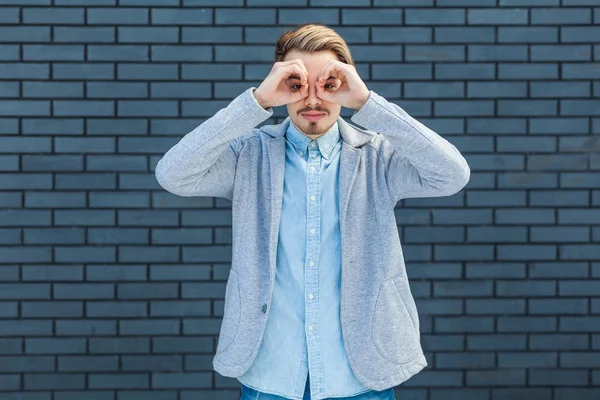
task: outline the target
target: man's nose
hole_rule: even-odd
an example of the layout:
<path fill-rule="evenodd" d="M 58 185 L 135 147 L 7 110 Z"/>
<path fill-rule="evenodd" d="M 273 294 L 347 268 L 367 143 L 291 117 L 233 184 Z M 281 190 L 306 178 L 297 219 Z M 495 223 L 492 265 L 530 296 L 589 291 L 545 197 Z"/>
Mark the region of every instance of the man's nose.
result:
<path fill-rule="evenodd" d="M 315 104 L 321 104 L 321 100 L 317 95 L 317 87 L 316 82 L 310 83 L 309 81 L 308 91 L 308 95 L 305 99 L 305 103 L 306 105 Z"/>

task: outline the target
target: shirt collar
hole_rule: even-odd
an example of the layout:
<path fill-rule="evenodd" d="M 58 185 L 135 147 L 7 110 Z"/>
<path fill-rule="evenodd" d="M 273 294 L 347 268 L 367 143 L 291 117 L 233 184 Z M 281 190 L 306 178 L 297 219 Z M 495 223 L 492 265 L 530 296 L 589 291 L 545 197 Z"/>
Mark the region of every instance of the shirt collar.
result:
<path fill-rule="evenodd" d="M 330 129 L 316 140 L 319 150 L 324 158 L 328 159 L 334 147 L 341 139 L 337 120 Z M 289 126 L 286 132 L 286 139 L 293 145 L 297 152 L 305 154 L 310 143 L 316 141 L 311 139 L 298 130 L 291 120 Z"/>

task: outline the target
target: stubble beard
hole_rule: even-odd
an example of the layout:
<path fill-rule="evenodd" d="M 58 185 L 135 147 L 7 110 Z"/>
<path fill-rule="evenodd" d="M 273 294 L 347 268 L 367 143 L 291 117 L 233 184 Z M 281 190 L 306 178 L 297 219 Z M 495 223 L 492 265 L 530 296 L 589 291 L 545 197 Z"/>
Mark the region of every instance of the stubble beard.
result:
<path fill-rule="evenodd" d="M 304 134 L 311 136 L 321 135 L 325 133 L 329 128 L 323 128 L 318 125 L 320 121 L 316 121 L 312 122 L 309 121 L 308 125 L 305 130 Z"/>

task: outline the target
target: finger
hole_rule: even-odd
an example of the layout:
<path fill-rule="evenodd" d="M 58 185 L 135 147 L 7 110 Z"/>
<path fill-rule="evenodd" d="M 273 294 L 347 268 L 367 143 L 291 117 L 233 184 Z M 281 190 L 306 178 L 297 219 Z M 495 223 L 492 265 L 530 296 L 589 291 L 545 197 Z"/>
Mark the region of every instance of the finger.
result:
<path fill-rule="evenodd" d="M 300 79 L 302 85 L 308 85 L 308 79 L 306 74 L 304 70 L 301 66 L 296 63 L 293 63 L 289 65 L 281 68 L 281 79 L 284 80 L 288 79 L 292 75 L 298 75 Z"/>
<path fill-rule="evenodd" d="M 295 62 L 296 60 L 301 67 L 302 67 L 305 72 L 306 77 L 307 81 L 306 83 L 308 83 L 308 71 L 305 65 L 301 59 L 296 59 Z"/>
<path fill-rule="evenodd" d="M 305 66 L 301 59 L 294 59 L 286 62 L 286 63 L 290 63 L 286 65 L 297 65 L 301 68 L 304 73 L 304 79 L 307 81 L 303 82 L 305 81 L 302 82 L 308 84 L 308 71 Z M 301 81 L 302 79 L 302 74 L 301 76 Z"/>
<path fill-rule="evenodd" d="M 323 68 L 319 77 L 319 83 L 323 83 L 326 82 L 329 77 L 332 76 L 336 77 L 340 73 L 337 71 L 342 68 L 340 64 L 342 63 L 334 61 L 336 60 L 332 60 Z"/>

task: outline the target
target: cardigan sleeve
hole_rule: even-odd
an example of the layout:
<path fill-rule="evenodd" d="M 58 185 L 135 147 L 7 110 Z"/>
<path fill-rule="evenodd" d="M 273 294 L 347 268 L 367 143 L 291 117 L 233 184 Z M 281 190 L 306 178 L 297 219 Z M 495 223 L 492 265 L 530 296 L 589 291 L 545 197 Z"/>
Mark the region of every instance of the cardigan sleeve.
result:
<path fill-rule="evenodd" d="M 380 155 L 384 161 L 388 188 L 390 195 L 396 202 L 403 198 L 416 197 L 436 197 L 447 196 L 457 193 L 467 184 L 470 178 L 470 168 L 465 159 L 454 145 L 409 115 L 405 110 L 371 90 L 367 102 L 351 116 L 351 120 L 367 129 L 384 136 L 381 142 Z"/>

